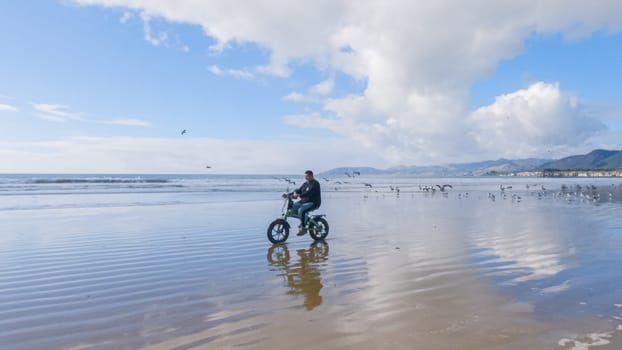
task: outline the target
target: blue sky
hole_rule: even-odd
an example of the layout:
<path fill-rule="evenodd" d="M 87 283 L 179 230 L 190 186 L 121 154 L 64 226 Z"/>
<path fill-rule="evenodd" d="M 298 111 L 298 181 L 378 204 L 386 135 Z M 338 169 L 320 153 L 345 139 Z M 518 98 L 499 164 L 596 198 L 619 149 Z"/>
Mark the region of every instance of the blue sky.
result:
<path fill-rule="evenodd" d="M 618 32 L 612 35 L 602 32 L 597 32 L 588 39 L 573 41 L 565 40 L 561 35 L 535 36 L 527 40 L 525 44 L 525 52 L 509 60 L 501 61 L 493 76 L 481 80 L 474 85 L 471 93 L 472 105 L 475 108 L 491 103 L 494 96 L 519 89 L 534 80 L 551 81 L 557 81 L 567 90 L 574 91 L 583 100 L 587 103 L 599 103 L 615 105 L 622 101 L 622 89 L 613 77 L 618 76 L 622 77 L 622 67 L 619 63 L 622 59 L 622 34 Z"/>
<path fill-rule="evenodd" d="M 428 32 L 412 36 L 404 29 L 404 37 L 382 35 L 389 40 L 366 40 L 357 35 L 348 36 L 352 27 L 361 32 L 368 29 L 365 16 L 342 29 L 339 20 L 323 23 L 324 16 L 303 19 L 300 28 L 285 10 L 267 19 L 243 8 L 224 13 L 222 22 L 211 12 L 224 7 L 215 2 L 187 2 L 211 15 L 195 18 L 192 12 L 178 14 L 162 1 L 128 6 L 123 0 L 67 1 L 17 1 L 0 3 L 0 43 L 2 60 L 0 66 L 0 153 L 7 157 L 1 172 L 197 172 L 194 163 L 205 154 L 217 164 L 215 172 L 262 172 L 295 171 L 312 166 L 321 169 L 342 165 L 390 166 L 400 164 L 434 164 L 502 157 L 538 157 L 551 153 L 561 157 L 600 146 L 622 148 L 615 140 L 622 128 L 621 116 L 622 36 L 614 16 L 620 8 L 614 5 L 588 17 L 580 34 L 573 32 L 584 11 L 577 7 L 575 17 L 535 24 L 553 29 L 526 31 L 533 19 L 516 17 L 516 22 L 525 21 L 525 25 L 507 28 L 509 38 L 444 52 L 443 45 L 451 44 L 453 31 L 436 40 L 432 21 Z M 165 156 L 160 164 L 143 162 L 153 144 L 155 153 L 178 159 L 187 151 L 188 159 L 172 166 Z M 245 31 L 225 25 L 232 13 L 250 23 Z M 517 117 L 515 124 L 500 125 L 506 114 Z M 284 23 L 302 37 L 286 37 Z M 561 136 L 553 129 L 576 123 Z M 463 123 L 464 133 L 450 130 L 457 123 Z M 352 10 L 341 8 L 343 18 L 352 18 Z M 542 110 L 515 108 L 521 102 Z M 88 152 L 75 153 L 83 147 L 97 147 Z M 464 29 L 455 28 L 457 43 Z M 317 46 L 305 46 L 303 41 L 318 42 Z M 285 65 L 287 73 L 273 73 Z M 418 1 L 406 2 L 404 6 L 416 6 Z M 179 134 L 183 128 L 189 131 L 183 138 Z M 485 32 L 495 26 L 474 29 Z M 552 135 L 542 135 L 545 126 Z"/>

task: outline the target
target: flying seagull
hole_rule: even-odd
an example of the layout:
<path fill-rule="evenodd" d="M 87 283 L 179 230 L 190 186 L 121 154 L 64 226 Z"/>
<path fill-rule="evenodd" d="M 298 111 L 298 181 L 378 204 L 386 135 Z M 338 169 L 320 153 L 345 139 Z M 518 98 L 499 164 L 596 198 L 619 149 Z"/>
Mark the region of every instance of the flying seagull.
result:
<path fill-rule="evenodd" d="M 206 168 L 211 168 L 211 166 L 210 165 L 206 165 Z"/>
<path fill-rule="evenodd" d="M 453 189 L 453 186 L 448 184 L 443 184 L 445 185 L 440 186 L 442 185 L 436 185 L 440 190 L 441 192 L 446 191 L 444 190 L 448 187 Z"/>
<path fill-rule="evenodd" d="M 364 186 L 371 188 L 373 187 L 372 184 L 366 183 L 364 183 Z"/>
<path fill-rule="evenodd" d="M 296 182 L 291 180 L 287 178 L 284 178 L 282 179 L 290 184 L 296 185 Z"/>
<path fill-rule="evenodd" d="M 183 131 L 182 129 L 181 135 L 182 135 L 186 134 L 187 130 L 185 128 Z"/>
<path fill-rule="evenodd" d="M 349 177 L 352 177 L 352 175 L 351 175 L 347 172 L 343 173 Z"/>
<path fill-rule="evenodd" d="M 353 175 L 359 175 L 360 177 L 361 173 L 358 171 L 353 171 Z"/>

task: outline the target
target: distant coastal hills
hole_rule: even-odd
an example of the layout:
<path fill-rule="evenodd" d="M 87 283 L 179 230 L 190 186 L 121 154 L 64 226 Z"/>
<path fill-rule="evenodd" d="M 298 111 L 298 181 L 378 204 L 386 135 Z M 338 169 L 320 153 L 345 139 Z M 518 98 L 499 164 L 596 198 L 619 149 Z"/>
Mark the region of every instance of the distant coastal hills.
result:
<path fill-rule="evenodd" d="M 432 166 L 399 166 L 386 169 L 379 169 L 371 167 L 339 167 L 320 173 L 324 176 L 338 176 L 346 173 L 359 172 L 363 175 L 409 175 L 425 177 L 450 176 L 498 176 L 507 175 L 580 176 L 619 176 L 622 171 L 622 151 L 602 150 L 598 149 L 584 155 L 575 155 L 556 160 L 535 158 L 521 159 L 501 159 L 470 163 L 462 163 Z"/>
<path fill-rule="evenodd" d="M 542 169 L 571 170 L 622 169 L 622 151 L 600 150 L 595 150 L 585 155 L 579 155 L 571 156 L 543 164 L 538 168 Z"/>

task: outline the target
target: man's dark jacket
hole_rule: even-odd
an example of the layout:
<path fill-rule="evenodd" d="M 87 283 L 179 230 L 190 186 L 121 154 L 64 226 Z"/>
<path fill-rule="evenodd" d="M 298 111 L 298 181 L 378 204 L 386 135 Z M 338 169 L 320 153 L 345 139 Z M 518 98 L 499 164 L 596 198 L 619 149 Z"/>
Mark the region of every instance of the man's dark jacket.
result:
<path fill-rule="evenodd" d="M 315 205 L 312 206 L 318 209 L 321 204 L 321 194 L 320 183 L 315 179 L 310 182 L 305 181 L 301 187 L 295 191 L 299 196 L 301 198 L 300 203 L 304 203 L 311 202 Z"/>

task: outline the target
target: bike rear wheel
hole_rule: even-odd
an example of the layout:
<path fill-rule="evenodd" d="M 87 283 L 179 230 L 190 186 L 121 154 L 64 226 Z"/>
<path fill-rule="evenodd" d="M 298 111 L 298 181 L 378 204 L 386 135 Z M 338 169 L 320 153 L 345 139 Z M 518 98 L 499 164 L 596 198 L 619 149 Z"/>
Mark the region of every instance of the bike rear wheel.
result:
<path fill-rule="evenodd" d="M 270 224 L 267 230 L 267 237 L 273 244 L 277 244 L 282 243 L 286 241 L 289 235 L 289 226 L 285 220 L 281 219 L 277 219 Z"/>
<path fill-rule="evenodd" d="M 312 225 L 309 229 L 309 233 L 312 238 L 317 241 L 325 239 L 329 232 L 329 226 L 327 221 L 323 218 L 316 218 L 318 219 L 314 219 L 316 225 Z"/>

